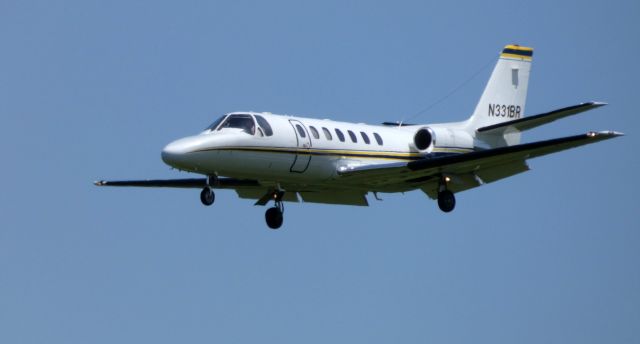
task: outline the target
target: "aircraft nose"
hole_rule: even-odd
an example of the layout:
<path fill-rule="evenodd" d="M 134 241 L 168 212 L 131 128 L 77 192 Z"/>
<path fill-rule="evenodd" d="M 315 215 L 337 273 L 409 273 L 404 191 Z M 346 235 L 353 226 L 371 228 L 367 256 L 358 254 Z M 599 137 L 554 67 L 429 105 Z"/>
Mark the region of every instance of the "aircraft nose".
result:
<path fill-rule="evenodd" d="M 162 160 L 167 164 L 171 166 L 175 166 L 180 164 L 184 157 L 186 153 L 188 153 L 191 145 L 184 139 L 180 139 L 170 143 L 164 147 L 161 153 Z"/>

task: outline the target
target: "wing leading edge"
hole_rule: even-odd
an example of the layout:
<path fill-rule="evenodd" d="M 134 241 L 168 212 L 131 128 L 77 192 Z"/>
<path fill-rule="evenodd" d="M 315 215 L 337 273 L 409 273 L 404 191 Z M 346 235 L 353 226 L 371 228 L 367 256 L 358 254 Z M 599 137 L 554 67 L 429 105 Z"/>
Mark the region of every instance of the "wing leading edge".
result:
<path fill-rule="evenodd" d="M 104 181 L 104 180 L 93 182 L 97 186 L 133 187 L 160 187 L 183 188 L 203 188 L 207 186 L 207 178 L 192 178 L 190 179 L 151 180 L 137 180 L 115 181 Z M 232 189 L 246 187 L 259 187 L 260 185 L 256 180 L 244 180 L 229 178 L 218 178 L 214 186 L 217 188 L 226 189 Z"/>

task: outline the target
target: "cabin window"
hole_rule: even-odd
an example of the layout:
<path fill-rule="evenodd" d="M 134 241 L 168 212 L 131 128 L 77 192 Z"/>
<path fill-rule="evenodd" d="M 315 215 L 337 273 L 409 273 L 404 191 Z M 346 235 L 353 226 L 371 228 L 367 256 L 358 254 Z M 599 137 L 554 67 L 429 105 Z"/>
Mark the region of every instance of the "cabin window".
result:
<path fill-rule="evenodd" d="M 228 116 L 224 122 L 219 126 L 218 131 L 227 128 L 236 128 L 241 129 L 245 132 L 251 135 L 255 135 L 255 124 L 252 116 L 247 114 L 234 114 Z"/>
<path fill-rule="evenodd" d="M 315 127 L 311 126 L 309 127 L 312 134 L 315 139 L 319 139 L 320 138 L 319 133 Z"/>
<path fill-rule="evenodd" d="M 357 143 L 357 138 L 355 134 L 355 133 L 350 130 L 348 130 L 348 133 L 353 143 Z"/>
<path fill-rule="evenodd" d="M 207 130 L 214 131 L 226 117 L 226 115 L 220 117 L 209 126 L 205 129 Z"/>
<path fill-rule="evenodd" d="M 323 127 L 322 126 L 322 130 L 327 140 L 332 140 L 332 136 L 330 132 L 327 128 Z"/>
<path fill-rule="evenodd" d="M 297 124 L 296 123 L 296 128 L 300 136 L 300 137 L 305 138 L 306 138 L 306 134 L 304 129 L 303 129 L 301 125 Z"/>
<path fill-rule="evenodd" d="M 343 133 L 338 129 L 335 129 L 336 134 L 338 138 L 341 142 L 344 142 L 345 141 L 345 137 Z"/>
<path fill-rule="evenodd" d="M 376 133 L 373 133 L 374 137 L 376 140 L 378 144 L 378 145 L 382 146 L 383 145 L 383 141 L 380 135 Z"/>
<path fill-rule="evenodd" d="M 361 131 L 361 135 L 363 139 L 366 144 L 370 144 L 370 140 L 366 133 L 362 132 Z"/>
<path fill-rule="evenodd" d="M 266 119 L 259 115 L 255 115 L 256 121 L 257 119 L 258 124 L 263 131 L 266 136 L 271 136 L 273 135 L 273 131 L 270 125 Z"/>

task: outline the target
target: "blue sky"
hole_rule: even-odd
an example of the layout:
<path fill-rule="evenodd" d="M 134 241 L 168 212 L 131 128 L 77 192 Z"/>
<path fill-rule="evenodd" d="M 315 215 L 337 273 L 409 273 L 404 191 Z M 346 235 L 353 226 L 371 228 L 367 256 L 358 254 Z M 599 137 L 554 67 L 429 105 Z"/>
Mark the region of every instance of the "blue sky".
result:
<path fill-rule="evenodd" d="M 640 5 L 634 1 L 457 1 L 438 3 L 416 1 L 230 2 L 196 1 L 165 2 L 149 1 L 0 1 L 0 106 L 3 165 L 0 198 L 0 343 L 222 342 L 227 343 L 425 342 L 558 343 L 640 342 L 640 258 L 638 156 L 637 82 L 640 72 L 634 58 L 640 54 Z M 590 100 L 608 101 L 611 105 L 526 133 L 528 141 L 614 128 L 628 136 L 530 161 L 531 172 L 457 195 L 459 205 L 452 214 L 444 214 L 420 192 L 386 196 L 366 208 L 302 204 L 288 205 L 284 227 L 277 232 L 266 229 L 262 209 L 228 191 L 219 191 L 213 208 L 202 207 L 196 190 L 102 189 L 90 184 L 97 179 L 186 177 L 169 169 L 160 159 L 160 149 L 171 140 L 200 131 L 221 114 L 242 109 L 372 123 L 405 119 L 434 103 L 480 69 L 478 77 L 415 120 L 423 123 L 462 120 L 473 110 L 491 70 L 485 67 L 509 42 L 535 47 L 526 113 L 533 114 Z"/>

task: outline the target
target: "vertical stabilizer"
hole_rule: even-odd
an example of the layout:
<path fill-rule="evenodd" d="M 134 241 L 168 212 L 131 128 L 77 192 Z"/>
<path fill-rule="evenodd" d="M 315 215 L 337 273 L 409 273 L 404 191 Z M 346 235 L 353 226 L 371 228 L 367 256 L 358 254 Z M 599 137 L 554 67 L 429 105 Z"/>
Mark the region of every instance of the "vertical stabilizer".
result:
<path fill-rule="evenodd" d="M 478 128 L 513 120 L 524 117 L 524 113 L 530 72 L 533 53 L 532 48 L 515 45 L 507 45 L 503 50 L 472 116 L 467 121 L 469 131 L 474 132 Z M 511 145 L 520 143 L 520 132 L 510 132 L 496 139 L 494 145 Z"/>

